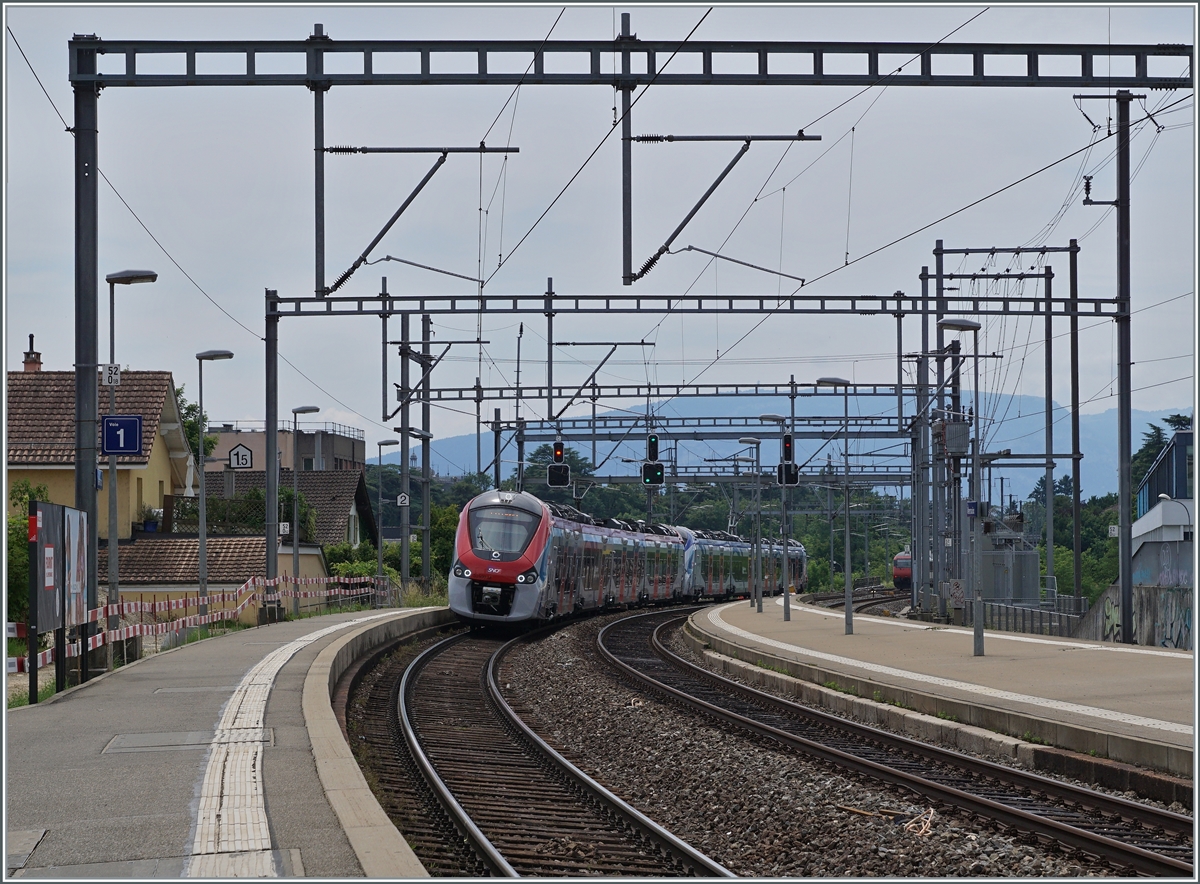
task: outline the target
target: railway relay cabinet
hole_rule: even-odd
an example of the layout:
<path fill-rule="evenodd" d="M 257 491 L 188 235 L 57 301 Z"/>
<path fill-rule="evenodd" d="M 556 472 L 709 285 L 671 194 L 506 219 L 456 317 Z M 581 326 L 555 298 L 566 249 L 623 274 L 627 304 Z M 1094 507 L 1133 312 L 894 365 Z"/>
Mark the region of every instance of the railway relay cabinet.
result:
<path fill-rule="evenodd" d="M 1040 556 L 1037 547 L 1026 539 L 1024 534 L 1012 530 L 999 521 L 992 521 L 992 531 L 982 534 L 983 543 L 981 569 L 982 595 L 987 602 L 1038 605 L 1040 597 Z"/>

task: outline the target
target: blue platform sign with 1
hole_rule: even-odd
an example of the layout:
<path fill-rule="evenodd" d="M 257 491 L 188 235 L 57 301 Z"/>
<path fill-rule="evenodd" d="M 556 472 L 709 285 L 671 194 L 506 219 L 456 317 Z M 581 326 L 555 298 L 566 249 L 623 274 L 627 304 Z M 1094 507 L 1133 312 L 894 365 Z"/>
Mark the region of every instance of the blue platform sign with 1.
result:
<path fill-rule="evenodd" d="M 102 446 L 101 454 L 106 455 L 130 455 L 139 456 L 143 454 L 142 437 L 142 417 L 138 415 L 105 415 L 103 419 Z"/>

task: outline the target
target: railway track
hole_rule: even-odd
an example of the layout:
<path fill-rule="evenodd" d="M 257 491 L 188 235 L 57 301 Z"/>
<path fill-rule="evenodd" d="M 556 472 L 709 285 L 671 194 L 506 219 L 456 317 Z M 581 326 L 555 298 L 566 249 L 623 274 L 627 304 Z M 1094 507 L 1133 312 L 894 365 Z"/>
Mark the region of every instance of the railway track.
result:
<path fill-rule="evenodd" d="M 1187 877 L 1193 876 L 1193 819 L 966 756 L 832 716 L 741 685 L 677 657 L 666 648 L 661 633 L 684 622 L 678 611 L 633 617 L 608 625 L 597 637 L 598 652 L 620 671 L 645 685 L 715 719 L 856 772 L 915 792 L 938 805 L 955 807 L 970 814 L 1099 857 L 1120 868 L 1144 875 Z"/>
<path fill-rule="evenodd" d="M 858 614 L 885 602 L 894 602 L 909 599 L 908 589 L 864 596 L 856 595 L 852 601 L 854 613 Z M 819 596 L 813 600 L 823 607 L 830 608 L 846 608 L 846 597 L 842 595 L 825 599 Z"/>
<path fill-rule="evenodd" d="M 345 710 L 347 737 L 363 770 L 375 785 L 374 791 L 381 805 L 431 876 L 475 877 L 487 876 L 490 870 L 459 832 L 422 776 L 408 750 L 399 726 L 397 704 L 401 679 L 405 670 L 421 650 L 416 642 L 397 645 L 381 656 L 379 661 L 363 661 L 365 672 Z"/>
<path fill-rule="evenodd" d="M 496 876 L 580 876 L 603 875 L 733 877 L 727 870 L 662 829 L 572 766 L 521 722 L 500 695 L 496 677 L 498 663 L 509 643 L 476 632 L 444 640 L 421 653 L 408 665 L 397 686 L 397 724 L 410 757 L 439 805 L 440 816 L 451 821 L 461 845 L 467 845 L 486 873 Z"/>

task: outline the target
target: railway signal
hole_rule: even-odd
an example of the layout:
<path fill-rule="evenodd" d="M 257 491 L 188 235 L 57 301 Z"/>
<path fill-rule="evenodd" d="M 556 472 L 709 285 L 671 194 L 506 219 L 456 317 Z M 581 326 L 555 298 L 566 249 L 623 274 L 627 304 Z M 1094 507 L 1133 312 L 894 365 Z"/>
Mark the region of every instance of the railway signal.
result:
<path fill-rule="evenodd" d="M 565 460 L 565 443 L 561 440 L 556 440 L 553 444 L 553 462 L 556 464 L 563 464 Z"/>
<path fill-rule="evenodd" d="M 643 463 L 642 468 L 642 477 L 643 485 L 664 485 L 664 468 L 662 463 L 656 461 Z"/>
<path fill-rule="evenodd" d="M 781 462 L 789 464 L 794 463 L 793 435 L 789 433 L 785 433 L 782 437 L 781 454 Z"/>
<path fill-rule="evenodd" d="M 570 484 L 570 466 L 567 464 L 556 464 L 547 465 L 547 485 L 551 487 L 568 487 Z"/>
<path fill-rule="evenodd" d="M 799 470 L 796 464 L 790 462 L 780 463 L 777 467 L 777 484 L 781 486 L 797 486 L 799 483 Z"/>
<path fill-rule="evenodd" d="M 659 439 L 657 434 L 652 433 L 647 436 L 647 462 L 658 462 L 658 451 Z"/>

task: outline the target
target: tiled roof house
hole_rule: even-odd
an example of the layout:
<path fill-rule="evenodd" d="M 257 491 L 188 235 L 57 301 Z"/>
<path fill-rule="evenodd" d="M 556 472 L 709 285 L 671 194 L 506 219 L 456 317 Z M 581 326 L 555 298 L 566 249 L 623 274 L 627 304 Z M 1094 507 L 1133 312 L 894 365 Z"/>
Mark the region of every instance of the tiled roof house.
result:
<path fill-rule="evenodd" d="M 7 373 L 7 408 L 6 441 L 9 491 L 13 482 L 26 479 L 33 485 L 46 484 L 51 502 L 73 506 L 75 498 L 75 377 L 73 372 L 40 370 L 40 358 L 31 363 L 30 356 L 39 356 L 32 351 L 26 354 L 26 371 Z M 143 423 L 143 455 L 118 457 L 118 538 L 131 537 L 131 524 L 142 505 L 159 510 L 166 494 L 194 495 L 195 462 L 186 440 L 176 401 L 172 374 L 165 371 L 123 371 L 116 392 L 116 413 L 141 415 Z M 107 457 L 98 457 L 105 487 L 98 491 L 97 526 L 100 538 L 108 538 Z M 108 388 L 100 388 L 99 415 L 109 413 Z"/>
<path fill-rule="evenodd" d="M 316 542 L 323 546 L 347 542 L 355 546 L 362 540 L 368 540 L 378 548 L 378 532 L 363 472 L 356 470 L 301 470 L 297 477 L 298 489 L 308 504 L 316 510 L 317 518 Z M 240 496 L 252 489 L 265 489 L 265 471 L 239 471 L 235 473 L 235 495 Z M 291 489 L 293 481 L 293 470 L 282 468 L 279 472 L 279 489 Z"/>

